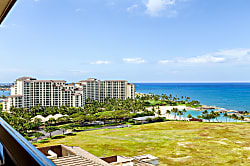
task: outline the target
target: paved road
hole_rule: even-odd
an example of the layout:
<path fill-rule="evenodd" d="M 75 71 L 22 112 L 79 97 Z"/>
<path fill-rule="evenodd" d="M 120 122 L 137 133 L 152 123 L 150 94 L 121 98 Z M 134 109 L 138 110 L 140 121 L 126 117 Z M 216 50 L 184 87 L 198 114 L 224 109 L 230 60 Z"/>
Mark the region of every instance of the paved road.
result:
<path fill-rule="evenodd" d="M 119 125 L 115 126 L 106 126 L 99 128 L 87 129 L 83 130 L 75 131 L 70 132 L 70 133 L 74 133 L 88 131 L 96 130 L 105 129 L 114 129 L 119 128 L 130 127 L 130 125 Z M 45 132 L 44 130 L 39 130 L 41 131 L 37 131 L 44 134 L 45 136 L 40 137 L 39 140 L 50 137 L 50 133 Z M 58 130 L 57 130 L 51 133 L 51 136 L 59 135 L 63 134 L 62 129 Z M 33 138 L 35 139 L 32 139 L 32 141 L 37 141 L 37 138 Z M 64 132 L 64 134 L 69 133 L 69 132 Z"/>

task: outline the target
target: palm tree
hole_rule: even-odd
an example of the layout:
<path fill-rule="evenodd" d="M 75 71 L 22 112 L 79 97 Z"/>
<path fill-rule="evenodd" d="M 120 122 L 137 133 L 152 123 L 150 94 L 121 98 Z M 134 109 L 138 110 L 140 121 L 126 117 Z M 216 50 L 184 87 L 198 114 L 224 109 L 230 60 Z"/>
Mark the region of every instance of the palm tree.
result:
<path fill-rule="evenodd" d="M 232 114 L 232 119 L 236 120 L 237 123 L 238 117 L 236 114 Z"/>
<path fill-rule="evenodd" d="M 174 118 L 176 119 L 176 113 L 177 115 L 178 109 L 176 108 L 174 108 L 170 111 L 173 112 L 175 114 Z"/>
<path fill-rule="evenodd" d="M 227 117 L 229 118 L 229 122 L 232 118 L 232 115 L 228 115 Z"/>
<path fill-rule="evenodd" d="M 208 112 L 209 111 L 205 110 L 201 113 L 204 114 L 208 114 Z"/>
<path fill-rule="evenodd" d="M 166 114 L 168 114 L 168 118 L 169 116 L 171 113 L 171 112 L 172 111 L 168 110 L 167 109 Z"/>
<path fill-rule="evenodd" d="M 218 117 L 220 117 L 220 113 L 218 112 L 214 112 L 214 117 L 216 118 L 217 122 L 219 122 L 217 118 Z"/>
<path fill-rule="evenodd" d="M 227 122 L 228 114 L 226 113 L 225 112 L 223 116 L 226 118 L 226 122 Z"/>
<path fill-rule="evenodd" d="M 155 112 L 155 107 L 153 105 L 152 110 L 152 112 L 156 113 Z"/>
<path fill-rule="evenodd" d="M 179 114 L 179 120 L 181 120 L 181 115 L 183 115 L 183 113 L 180 109 L 177 113 L 178 116 Z"/>
<path fill-rule="evenodd" d="M 183 112 L 185 118 L 185 113 L 187 112 L 185 108 L 184 108 L 182 112 Z M 182 95 L 182 97 L 183 97 L 183 96 Z"/>
<path fill-rule="evenodd" d="M 239 121 L 240 119 L 242 123 L 244 119 L 244 116 L 240 116 L 239 119 Z"/>

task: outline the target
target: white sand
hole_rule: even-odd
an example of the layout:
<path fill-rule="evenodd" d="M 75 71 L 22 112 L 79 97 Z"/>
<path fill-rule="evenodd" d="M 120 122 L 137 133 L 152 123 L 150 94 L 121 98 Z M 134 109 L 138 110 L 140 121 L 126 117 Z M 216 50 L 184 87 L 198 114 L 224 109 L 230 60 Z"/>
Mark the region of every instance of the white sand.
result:
<path fill-rule="evenodd" d="M 176 120 L 180 120 L 189 121 L 189 118 L 183 118 L 183 114 L 182 117 L 179 117 L 177 114 L 176 117 L 174 115 L 170 114 L 166 114 L 167 109 L 168 110 L 170 111 L 174 108 L 177 108 L 179 110 L 184 110 L 182 109 L 190 110 L 199 111 L 198 109 L 185 106 L 159 106 L 160 110 L 161 110 L 161 114 L 160 117 L 166 117 L 166 119 Z M 158 115 L 157 113 L 158 109 L 157 111 L 158 106 L 155 106 L 156 113 L 155 114 L 157 117 Z M 245 121 L 250 122 L 250 118 L 245 118 L 244 122 Z M 152 111 L 153 106 L 152 108 L 152 106 L 150 107 L 145 108 L 148 109 L 150 111 Z M 203 121 L 208 122 L 208 120 L 204 120 L 203 118 Z M 242 121 L 237 121 L 240 122 Z M 186 114 L 185 116 L 187 116 Z"/>
<path fill-rule="evenodd" d="M 177 114 L 175 118 L 175 116 L 170 114 L 166 114 L 167 109 L 168 110 L 170 111 L 174 108 L 178 108 L 176 109 L 181 110 L 186 109 L 190 110 L 190 108 L 185 106 L 159 106 L 160 110 L 161 110 L 161 114 L 160 117 L 165 117 L 166 119 L 177 120 L 183 120 L 188 121 L 188 118 L 179 117 Z M 147 109 L 150 111 L 152 111 L 152 108 L 154 107 L 148 107 Z M 155 107 L 156 113 L 155 115 L 158 116 L 157 111 L 157 107 Z"/>

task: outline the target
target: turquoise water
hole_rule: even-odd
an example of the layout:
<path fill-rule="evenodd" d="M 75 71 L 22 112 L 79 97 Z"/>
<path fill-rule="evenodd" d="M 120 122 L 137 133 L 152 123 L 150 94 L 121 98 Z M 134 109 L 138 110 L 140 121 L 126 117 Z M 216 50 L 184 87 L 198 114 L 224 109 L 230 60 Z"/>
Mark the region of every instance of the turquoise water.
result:
<path fill-rule="evenodd" d="M 143 93 L 149 93 L 149 92 L 160 95 L 164 93 L 167 94 L 178 95 L 179 97 L 184 96 L 188 96 L 192 99 L 197 100 L 201 102 L 201 104 L 222 107 L 220 108 L 231 109 L 241 111 L 250 110 L 250 83 L 136 83 L 135 88 L 136 92 Z"/>
<path fill-rule="evenodd" d="M 237 120 L 238 121 L 224 117 L 224 113 L 219 114 L 222 115 L 216 119 L 218 120 L 215 119 L 211 120 L 212 121 L 217 122 L 217 120 L 220 122 L 230 122 L 228 121 L 233 122 L 239 122 L 241 121 Z M 195 117 L 196 119 L 199 114 L 201 117 L 202 113 L 201 111 L 197 111 L 187 110 L 186 114 L 185 112 L 186 117 L 189 113 L 190 114 L 194 117 Z M 212 111 L 213 110 L 208 110 L 208 112 Z"/>
<path fill-rule="evenodd" d="M 186 96 L 190 97 L 201 102 L 201 104 L 221 107 L 227 109 L 231 109 L 240 111 L 244 111 L 246 110 L 250 111 L 250 83 L 135 83 L 135 88 L 136 92 L 143 93 L 148 93 L 150 92 L 156 94 L 163 94 L 163 93 L 167 94 L 178 95 L 179 97 Z M 186 115 L 191 114 L 195 117 L 197 117 L 197 115 L 201 115 L 201 112 L 188 110 Z M 10 91 L 0 91 L 0 96 L 4 94 L 6 96 L 10 96 Z M 222 117 L 217 118 L 221 121 L 226 121 L 226 120 L 221 113 Z"/>
<path fill-rule="evenodd" d="M 10 95 L 10 91 L 0 91 L 0 96 L 5 95 L 5 96 L 9 96 Z"/>
<path fill-rule="evenodd" d="M 250 83 L 135 83 L 135 88 L 136 92 L 141 93 L 147 93 L 151 92 L 152 93 L 161 95 L 162 94 L 172 94 L 173 96 L 178 95 L 179 97 L 184 96 L 192 97 L 190 98 L 201 102 L 201 104 L 215 106 L 227 109 L 230 109 L 240 111 L 250 110 Z M 195 117 L 203 113 L 199 111 L 194 111 L 188 110 L 185 115 L 190 114 Z M 224 122 L 229 120 L 223 117 L 224 113 L 220 115 L 222 116 L 217 118 L 218 120 Z M 231 122 L 235 120 L 230 119 Z"/>

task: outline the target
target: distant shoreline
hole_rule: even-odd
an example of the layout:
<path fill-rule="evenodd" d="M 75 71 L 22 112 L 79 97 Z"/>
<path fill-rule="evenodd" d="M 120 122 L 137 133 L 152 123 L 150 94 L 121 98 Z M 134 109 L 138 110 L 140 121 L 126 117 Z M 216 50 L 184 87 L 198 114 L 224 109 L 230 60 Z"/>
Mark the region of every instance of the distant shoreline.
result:
<path fill-rule="evenodd" d="M 196 111 L 200 111 L 201 110 L 197 110 L 197 109 L 186 106 L 159 106 L 161 113 L 161 115 L 159 116 L 164 117 L 167 119 L 176 120 L 182 120 L 187 121 L 190 119 L 188 118 L 180 117 L 169 114 L 167 114 L 167 110 L 171 111 L 173 108 L 177 108 L 179 110 L 183 110 L 183 109 Z M 152 111 L 153 106 L 149 106 L 151 107 L 147 107 L 147 110 Z M 250 119 L 249 118 L 245 118 L 244 122 L 250 122 Z M 237 114 L 237 112 L 234 113 Z M 154 114 L 157 115 L 157 113 Z"/>

